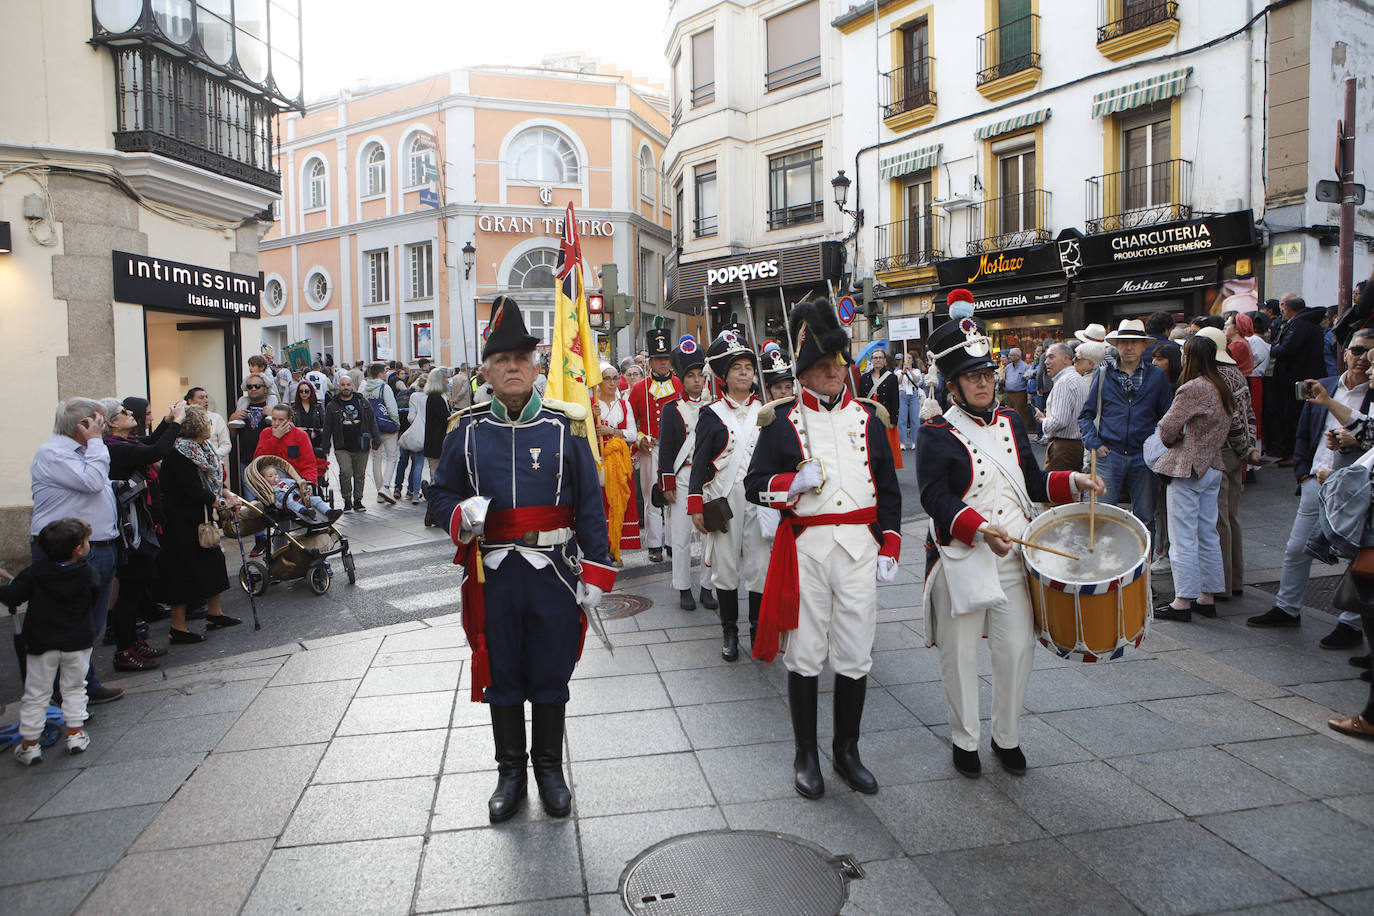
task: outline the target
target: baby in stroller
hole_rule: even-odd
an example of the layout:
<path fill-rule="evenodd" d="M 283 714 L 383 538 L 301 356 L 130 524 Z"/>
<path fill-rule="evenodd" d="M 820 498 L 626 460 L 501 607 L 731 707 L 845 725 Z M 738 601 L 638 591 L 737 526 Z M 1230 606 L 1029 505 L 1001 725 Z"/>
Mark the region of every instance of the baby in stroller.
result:
<path fill-rule="evenodd" d="M 274 504 L 289 511 L 297 518 L 311 526 L 330 525 L 342 515 L 342 510 L 331 509 L 321 497 L 312 494 L 309 498 L 309 506 L 305 503 L 296 480 L 290 477 L 283 477 L 278 468 L 270 464 L 265 464 L 261 469 L 261 473 L 272 488 Z"/>

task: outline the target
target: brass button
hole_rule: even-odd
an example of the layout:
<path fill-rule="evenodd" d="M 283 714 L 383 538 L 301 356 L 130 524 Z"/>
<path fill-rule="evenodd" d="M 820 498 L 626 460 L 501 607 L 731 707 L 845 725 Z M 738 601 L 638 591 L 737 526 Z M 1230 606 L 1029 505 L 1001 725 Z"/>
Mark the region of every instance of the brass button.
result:
<path fill-rule="evenodd" d="M 538 539 L 538 531 L 531 530 L 524 533 L 522 540 L 526 544 L 532 546 L 537 545 Z"/>

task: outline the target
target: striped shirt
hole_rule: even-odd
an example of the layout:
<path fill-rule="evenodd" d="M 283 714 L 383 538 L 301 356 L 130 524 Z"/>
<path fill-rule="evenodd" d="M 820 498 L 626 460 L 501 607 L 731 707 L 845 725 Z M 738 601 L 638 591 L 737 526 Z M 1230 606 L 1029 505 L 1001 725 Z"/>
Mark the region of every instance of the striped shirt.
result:
<path fill-rule="evenodd" d="M 1046 438 L 1082 439 L 1077 419 L 1086 399 L 1089 387 L 1083 377 L 1071 365 L 1059 371 L 1054 377 L 1047 403 L 1045 417 L 1042 424 L 1043 433 Z"/>

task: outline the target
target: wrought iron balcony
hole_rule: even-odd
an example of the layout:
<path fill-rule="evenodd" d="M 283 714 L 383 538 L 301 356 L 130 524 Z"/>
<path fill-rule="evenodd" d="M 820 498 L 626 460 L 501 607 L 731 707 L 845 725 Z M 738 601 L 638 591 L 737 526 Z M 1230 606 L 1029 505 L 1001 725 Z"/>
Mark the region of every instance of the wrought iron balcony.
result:
<path fill-rule="evenodd" d="M 929 105 L 937 105 L 937 97 L 933 87 L 933 76 L 934 58 L 926 57 L 908 63 L 887 73 L 883 82 L 883 96 L 880 103 L 883 118 L 890 118 Z"/>
<path fill-rule="evenodd" d="M 1099 0 L 1099 27 L 1097 31 L 1097 43 L 1101 43 L 1164 22 L 1178 20 L 1178 3 L 1174 0 Z"/>
<path fill-rule="evenodd" d="M 928 266 L 945 257 L 935 246 L 935 216 L 928 211 L 923 217 L 902 220 L 875 227 L 875 247 L 874 270 L 880 272 L 906 268 Z"/>
<path fill-rule="evenodd" d="M 1051 192 L 1039 188 L 985 200 L 980 205 L 970 208 L 970 238 L 966 251 L 970 255 L 1049 242 L 1053 237 L 1050 225 Z M 973 238 L 977 231 L 993 233 L 982 238 Z"/>
<path fill-rule="evenodd" d="M 1192 164 L 1189 160 L 1174 159 L 1093 177 L 1085 180 L 1085 226 L 1088 233 L 1093 234 L 1186 219 L 1192 216 L 1191 197 Z"/>
<path fill-rule="evenodd" d="M 998 79 L 1041 66 L 1039 39 L 1039 15 L 1032 15 L 1006 23 L 978 37 L 977 85 L 981 86 Z"/>

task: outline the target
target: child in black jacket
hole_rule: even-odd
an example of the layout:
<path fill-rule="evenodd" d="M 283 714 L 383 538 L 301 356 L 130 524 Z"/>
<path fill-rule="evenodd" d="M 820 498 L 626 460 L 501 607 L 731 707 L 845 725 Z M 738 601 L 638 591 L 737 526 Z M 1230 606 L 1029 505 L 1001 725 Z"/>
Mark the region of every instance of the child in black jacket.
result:
<path fill-rule="evenodd" d="M 63 561 L 39 560 L 0 588 L 0 603 L 9 606 L 12 614 L 19 604 L 29 603 L 23 629 L 26 668 L 25 688 L 20 709 L 20 744 L 15 746 L 15 757 L 23 766 L 41 761 L 40 740 L 55 676 L 59 676 L 68 752 L 79 753 L 87 749 L 90 742 L 84 728 L 87 712 L 86 676 L 94 640 L 90 613 L 99 593 L 97 576 L 87 561 L 91 526 L 82 520 L 70 518 L 47 523 L 36 538 L 45 556 L 67 558 Z M 0 578 L 12 578 L 0 569 Z"/>

